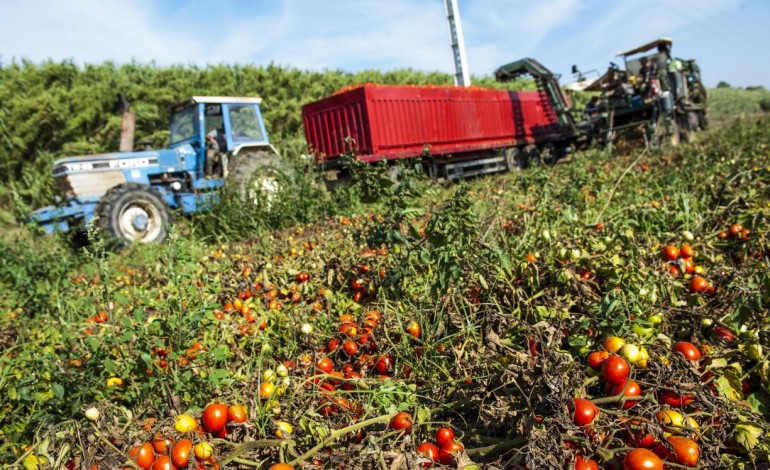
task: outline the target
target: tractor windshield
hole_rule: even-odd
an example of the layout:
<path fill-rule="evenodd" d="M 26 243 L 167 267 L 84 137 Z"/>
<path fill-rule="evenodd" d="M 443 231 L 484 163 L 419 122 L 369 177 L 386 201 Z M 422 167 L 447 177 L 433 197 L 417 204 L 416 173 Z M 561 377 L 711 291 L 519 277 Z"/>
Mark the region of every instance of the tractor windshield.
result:
<path fill-rule="evenodd" d="M 231 105 L 229 108 L 229 113 L 232 129 L 233 140 L 237 142 L 240 141 L 261 141 L 265 139 L 255 105 Z"/>
<path fill-rule="evenodd" d="M 179 111 L 173 114 L 171 119 L 170 134 L 170 143 L 171 145 L 191 138 L 197 136 L 198 128 L 198 122 L 196 110 L 196 107 L 191 107 Z"/>

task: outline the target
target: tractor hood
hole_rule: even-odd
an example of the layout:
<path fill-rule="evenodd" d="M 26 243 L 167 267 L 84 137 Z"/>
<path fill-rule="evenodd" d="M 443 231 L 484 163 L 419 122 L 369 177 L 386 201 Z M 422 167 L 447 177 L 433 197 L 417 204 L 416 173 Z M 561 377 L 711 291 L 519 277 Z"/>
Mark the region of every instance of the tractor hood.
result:
<path fill-rule="evenodd" d="M 57 176 L 64 173 L 69 174 L 73 173 L 129 169 L 134 168 L 144 168 L 152 166 L 172 166 L 183 167 L 190 159 L 195 157 L 195 152 L 190 144 L 173 149 L 152 150 L 137 152 L 121 152 L 76 156 L 63 158 L 55 161 L 52 166 L 53 175 Z"/>
<path fill-rule="evenodd" d="M 192 146 L 185 145 L 177 148 L 158 150 L 87 155 L 63 158 L 55 161 L 52 167 L 52 173 L 65 197 L 99 196 L 114 186 L 128 182 L 147 182 L 148 174 L 169 173 L 187 171 L 194 168 L 196 154 Z"/>

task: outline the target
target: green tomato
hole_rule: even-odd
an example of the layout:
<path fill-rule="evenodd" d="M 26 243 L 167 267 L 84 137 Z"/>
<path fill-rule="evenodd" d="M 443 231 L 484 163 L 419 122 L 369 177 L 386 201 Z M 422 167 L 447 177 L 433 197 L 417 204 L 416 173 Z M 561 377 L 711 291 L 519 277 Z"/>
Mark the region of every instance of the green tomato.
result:
<path fill-rule="evenodd" d="M 648 316 L 647 321 L 653 325 L 657 325 L 661 324 L 663 320 L 663 316 L 659 314 L 652 314 Z"/>
<path fill-rule="evenodd" d="M 632 326 L 632 331 L 640 337 L 643 338 L 647 338 L 653 334 L 653 327 L 645 327 L 638 322 L 634 322 Z"/>
<path fill-rule="evenodd" d="M 746 354 L 749 359 L 753 361 L 758 361 L 762 358 L 763 354 L 763 349 L 761 345 L 757 343 L 751 343 L 746 348 Z"/>

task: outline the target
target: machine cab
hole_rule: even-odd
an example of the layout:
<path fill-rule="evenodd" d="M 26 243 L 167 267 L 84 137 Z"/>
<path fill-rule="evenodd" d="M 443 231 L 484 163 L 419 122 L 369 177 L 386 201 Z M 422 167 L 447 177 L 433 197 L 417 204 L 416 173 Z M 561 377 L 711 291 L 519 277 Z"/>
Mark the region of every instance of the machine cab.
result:
<path fill-rule="evenodd" d="M 197 156 L 196 172 L 198 177 L 224 177 L 227 170 L 224 163 L 228 156 L 234 155 L 246 148 L 265 147 L 270 145 L 260 107 L 261 98 L 253 97 L 229 97 L 195 96 L 189 100 L 172 108 L 169 142 L 170 149 L 189 144 L 194 148 Z"/>

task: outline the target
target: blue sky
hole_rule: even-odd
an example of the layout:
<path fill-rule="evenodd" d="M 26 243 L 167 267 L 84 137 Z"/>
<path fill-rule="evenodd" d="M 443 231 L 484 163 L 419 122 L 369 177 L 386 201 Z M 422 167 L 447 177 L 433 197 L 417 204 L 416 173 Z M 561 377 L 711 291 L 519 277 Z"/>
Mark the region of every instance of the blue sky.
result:
<path fill-rule="evenodd" d="M 99 63 L 103 61 L 172 64 L 275 64 L 313 70 L 345 70 L 410 68 L 453 73 L 452 60 L 442 0 L 28 0 L 0 0 L 0 63 L 26 58 L 33 61 L 71 59 L 78 63 Z M 533 57 L 563 76 L 562 83 L 571 81 L 570 66 L 577 63 L 582 70 L 605 69 L 616 53 L 665 35 L 674 39 L 673 53 L 684 58 L 698 58 L 708 87 L 724 80 L 734 86 L 762 85 L 770 89 L 770 27 L 770 0 L 458 0 L 470 72 L 475 75 L 490 75 L 496 67 L 522 57 Z"/>

